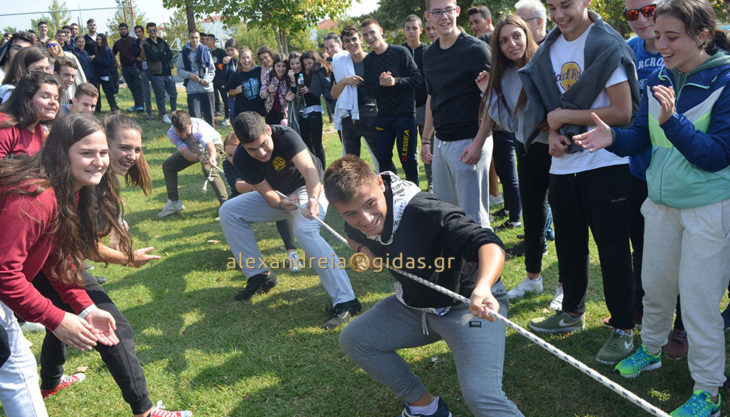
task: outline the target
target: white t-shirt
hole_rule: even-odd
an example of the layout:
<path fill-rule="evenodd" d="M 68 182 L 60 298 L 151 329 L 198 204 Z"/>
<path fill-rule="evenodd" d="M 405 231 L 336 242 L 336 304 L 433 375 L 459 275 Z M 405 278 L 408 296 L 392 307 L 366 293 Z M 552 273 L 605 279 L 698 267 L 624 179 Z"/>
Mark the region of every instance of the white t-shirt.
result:
<path fill-rule="evenodd" d="M 586 40 L 593 25 L 591 25 L 580 37 L 572 41 L 567 41 L 562 34 L 550 48 L 550 58 L 552 62 L 555 81 L 562 94 L 581 77 L 584 67 L 584 52 Z M 550 173 L 559 175 L 576 173 L 613 165 L 628 164 L 628 158 L 620 157 L 603 149 L 593 153 L 586 151 L 569 154 L 565 154 L 559 158 L 553 157 L 551 166 Z M 590 107 L 592 109 L 610 106 L 610 101 L 605 88 L 629 80 L 623 66 L 619 65 L 614 71 L 606 82 L 604 90 L 597 96 Z M 588 131 L 596 126 L 587 126 Z"/>

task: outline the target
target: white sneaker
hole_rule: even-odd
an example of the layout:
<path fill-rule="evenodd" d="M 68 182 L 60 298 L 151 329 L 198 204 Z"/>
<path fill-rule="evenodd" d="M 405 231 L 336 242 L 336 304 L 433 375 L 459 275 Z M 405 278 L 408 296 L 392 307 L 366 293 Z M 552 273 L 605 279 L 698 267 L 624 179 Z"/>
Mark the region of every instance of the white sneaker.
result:
<path fill-rule="evenodd" d="M 165 113 L 162 117 L 162 121 L 167 124 L 171 124 L 172 123 L 170 117 L 166 114 Z"/>
<path fill-rule="evenodd" d="M 166 204 L 162 211 L 158 213 L 157 217 L 160 218 L 165 217 L 169 215 L 177 213 L 185 209 L 184 205 L 179 201 L 172 201 L 168 199 Z"/>
<path fill-rule="evenodd" d="M 563 296 L 563 288 L 562 286 L 558 286 L 555 292 L 553 300 L 550 303 L 548 308 L 553 311 L 562 310 Z"/>
<path fill-rule="evenodd" d="M 296 251 L 291 251 L 293 252 L 287 252 L 288 259 L 291 261 L 290 269 L 291 270 L 289 271 L 296 272 L 300 270 L 297 265 L 299 260 L 298 255 Z"/>
<path fill-rule="evenodd" d="M 229 120 L 228 119 L 224 119 L 221 123 L 222 126 L 229 126 L 230 124 Z"/>
<path fill-rule="evenodd" d="M 543 291 L 542 278 L 540 275 L 537 279 L 530 279 L 529 277 L 525 277 L 519 285 L 508 292 L 508 299 L 512 300 L 524 297 L 528 292 L 539 294 Z"/>
<path fill-rule="evenodd" d="M 494 206 L 499 204 L 503 204 L 504 200 L 502 194 L 495 196 L 489 195 L 489 206 L 490 208 Z"/>

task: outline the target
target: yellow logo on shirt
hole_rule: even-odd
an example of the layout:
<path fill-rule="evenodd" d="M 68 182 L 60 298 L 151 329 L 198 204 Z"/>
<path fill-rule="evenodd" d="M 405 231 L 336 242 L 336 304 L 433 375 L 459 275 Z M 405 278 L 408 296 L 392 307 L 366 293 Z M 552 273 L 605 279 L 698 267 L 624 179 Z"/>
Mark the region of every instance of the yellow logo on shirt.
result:
<path fill-rule="evenodd" d="M 275 171 L 280 171 L 285 168 L 286 164 L 285 160 L 282 157 L 278 156 L 272 160 L 272 165 Z"/>
<path fill-rule="evenodd" d="M 566 91 L 576 83 L 581 77 L 582 73 L 580 68 L 577 63 L 572 61 L 564 64 L 561 68 L 561 72 L 557 76 L 559 82 L 563 89 Z"/>

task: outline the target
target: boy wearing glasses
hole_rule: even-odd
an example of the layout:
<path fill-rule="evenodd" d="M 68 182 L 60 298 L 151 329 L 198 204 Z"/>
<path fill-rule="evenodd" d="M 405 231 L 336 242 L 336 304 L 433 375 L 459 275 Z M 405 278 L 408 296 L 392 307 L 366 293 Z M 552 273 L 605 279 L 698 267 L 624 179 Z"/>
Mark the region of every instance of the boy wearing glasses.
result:
<path fill-rule="evenodd" d="M 595 13 L 587 9 L 591 0 L 546 0 L 551 20 L 556 24 L 528 64 L 519 72 L 530 105 L 524 115 L 525 131 L 534 133 L 527 140 L 526 149 L 542 127 L 549 129 L 549 152 L 552 156 L 549 184 L 549 200 L 554 217 L 559 271 L 564 291 L 563 307 L 550 316 L 532 319 L 528 325 L 533 331 L 547 333 L 565 333 L 585 328 L 585 305 L 589 273 L 589 226 L 599 252 L 606 305 L 611 315 L 606 324 L 613 328 L 610 336 L 596 356 L 598 363 L 614 364 L 628 355 L 633 349 L 634 318 L 631 257 L 629 245 L 628 160 L 604 150 L 584 152 L 573 144 L 572 136 L 592 128 L 592 111 L 612 125 L 627 125 L 638 108 L 639 97 L 633 55 L 621 36 Z"/>
<path fill-rule="evenodd" d="M 457 26 L 456 20 L 460 12 L 455 0 L 430 0 L 427 5 L 426 19 L 433 24 L 438 34 L 438 39 L 425 51 L 423 71 L 428 93 L 421 151 L 423 163 L 432 163 L 433 191 L 442 200 L 460 207 L 483 227 L 490 227 L 488 208 L 488 174 L 492 148 L 492 139 L 478 142 L 473 140 L 478 130 L 478 112 L 481 98 L 480 91 L 474 81 L 480 72 L 489 69 L 491 55 L 487 44 L 461 31 Z"/>

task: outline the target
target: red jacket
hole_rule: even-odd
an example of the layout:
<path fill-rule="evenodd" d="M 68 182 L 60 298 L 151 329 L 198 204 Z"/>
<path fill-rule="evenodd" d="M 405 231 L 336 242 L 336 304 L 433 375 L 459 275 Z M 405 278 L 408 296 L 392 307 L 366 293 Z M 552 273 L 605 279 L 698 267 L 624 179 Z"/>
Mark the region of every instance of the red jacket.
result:
<path fill-rule="evenodd" d="M 32 156 L 40 151 L 45 139 L 43 128 L 39 122 L 33 132 L 25 128 L 20 128 L 16 126 L 4 128 L 0 129 L 0 159 L 3 159 L 10 155 L 11 156 L 21 154 Z M 4 113 L 0 113 L 0 124 L 10 119 L 9 116 Z"/>

